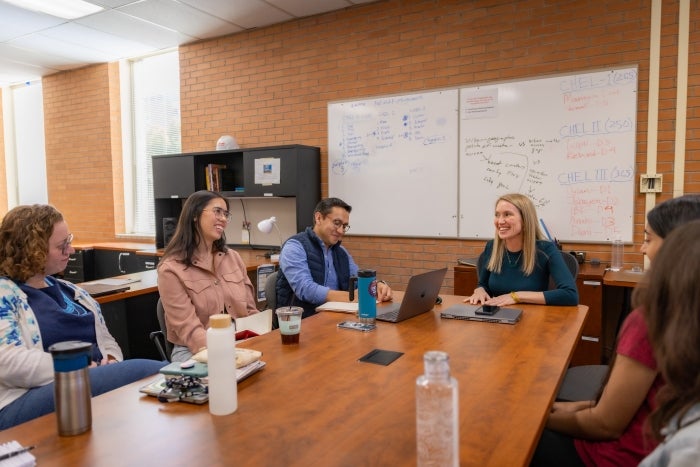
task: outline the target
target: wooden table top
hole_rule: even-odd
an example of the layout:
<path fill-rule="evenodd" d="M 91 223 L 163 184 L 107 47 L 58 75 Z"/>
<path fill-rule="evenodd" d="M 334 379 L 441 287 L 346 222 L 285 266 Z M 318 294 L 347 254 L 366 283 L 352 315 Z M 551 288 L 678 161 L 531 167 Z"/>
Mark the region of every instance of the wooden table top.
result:
<path fill-rule="evenodd" d="M 643 277 L 645 272 L 640 271 L 624 270 L 616 271 L 606 270 L 603 281 L 604 285 L 611 286 L 634 288 Z"/>
<path fill-rule="evenodd" d="M 336 328 L 337 322 L 354 317 L 343 313 L 324 312 L 303 320 L 300 345 L 282 346 L 278 330 L 246 341 L 237 345 L 262 351 L 266 368 L 238 385 L 238 411 L 230 416 L 217 417 L 209 414 L 208 407 L 181 403 L 159 403 L 155 398 L 142 395 L 137 390 L 152 377 L 94 398 L 92 430 L 82 435 L 62 438 L 57 435 L 55 415 L 50 414 L 0 433 L 0 442 L 15 439 L 24 445 L 37 445 L 33 453 L 40 465 L 143 465 L 147 461 L 164 465 L 340 465 L 415 465 L 415 378 L 422 373 L 422 355 L 427 350 L 444 350 L 450 355 L 452 373 L 459 382 L 460 454 L 462 465 L 518 466 L 528 464 L 550 407 L 584 323 L 588 307 L 525 306 L 521 322 L 512 325 L 440 319 L 438 311 L 462 299 L 454 296 L 443 296 L 444 303 L 433 311 L 397 324 L 378 322 L 377 331 L 366 333 Z M 361 356 L 376 348 L 405 352 L 403 356 L 388 366 L 357 362 Z"/>

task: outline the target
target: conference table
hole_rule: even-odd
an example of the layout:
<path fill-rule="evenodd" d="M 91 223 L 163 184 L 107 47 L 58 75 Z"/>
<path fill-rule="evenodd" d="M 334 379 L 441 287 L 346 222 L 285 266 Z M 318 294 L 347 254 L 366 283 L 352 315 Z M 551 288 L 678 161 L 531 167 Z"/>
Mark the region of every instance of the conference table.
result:
<path fill-rule="evenodd" d="M 165 403 L 139 393 L 138 388 L 155 378 L 148 378 L 92 399 L 93 419 L 91 431 L 74 437 L 58 437 L 54 413 L 1 432 L 0 443 L 14 439 L 25 445 L 36 445 L 32 452 L 40 465 L 118 466 L 156 464 L 169 466 L 202 465 L 270 466 L 335 465 L 416 465 L 415 380 L 423 371 L 423 354 L 430 349 L 448 352 L 452 373 L 459 382 L 460 453 L 461 465 L 522 466 L 528 464 L 586 318 L 587 306 L 565 307 L 522 305 L 523 317 L 516 325 L 441 319 L 440 310 L 461 301 L 463 297 L 443 296 L 443 304 L 424 314 L 397 324 L 378 322 L 376 331 L 366 333 L 336 328 L 338 323 L 355 317 L 344 313 L 323 312 L 303 320 L 299 345 L 282 345 L 278 330 L 236 344 L 261 351 L 267 367 L 238 384 L 238 410 L 230 416 L 211 416 L 208 407 L 177 402 Z M 387 366 L 358 362 L 359 358 L 376 348 L 403 352 L 402 356 Z"/>

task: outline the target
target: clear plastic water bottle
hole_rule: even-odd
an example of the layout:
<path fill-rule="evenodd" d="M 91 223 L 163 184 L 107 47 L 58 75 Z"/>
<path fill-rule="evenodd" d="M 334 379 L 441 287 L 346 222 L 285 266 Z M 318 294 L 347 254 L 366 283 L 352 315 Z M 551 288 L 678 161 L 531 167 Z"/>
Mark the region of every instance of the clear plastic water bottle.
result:
<path fill-rule="evenodd" d="M 618 271 L 622 270 L 623 266 L 624 245 L 622 239 L 618 236 L 612 241 L 611 262 L 610 269 L 613 271 Z"/>
<path fill-rule="evenodd" d="M 418 467 L 427 466 L 459 466 L 458 382 L 450 374 L 448 353 L 438 351 L 429 351 L 424 354 L 424 374 L 418 377 L 416 381 L 416 401 L 417 463 Z"/>
<path fill-rule="evenodd" d="M 230 315 L 226 314 L 211 315 L 209 321 L 210 326 L 207 332 L 208 378 L 209 406 L 210 413 L 214 415 L 227 415 L 237 411 L 237 390 L 236 367 L 235 334 Z"/>

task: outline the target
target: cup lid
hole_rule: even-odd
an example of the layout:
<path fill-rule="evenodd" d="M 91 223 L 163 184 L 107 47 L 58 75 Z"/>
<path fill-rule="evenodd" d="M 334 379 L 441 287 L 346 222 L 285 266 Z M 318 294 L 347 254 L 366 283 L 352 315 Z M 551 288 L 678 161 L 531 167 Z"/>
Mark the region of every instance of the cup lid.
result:
<path fill-rule="evenodd" d="M 52 345 L 48 348 L 49 352 L 55 355 L 70 354 L 89 352 L 92 350 L 92 344 L 87 342 L 79 341 L 62 341 L 64 342 L 59 342 Z"/>
<path fill-rule="evenodd" d="M 282 307 L 278 308 L 275 310 L 278 315 L 296 315 L 301 314 L 303 313 L 303 309 L 302 307 L 292 306 L 288 306 L 286 307 Z"/>

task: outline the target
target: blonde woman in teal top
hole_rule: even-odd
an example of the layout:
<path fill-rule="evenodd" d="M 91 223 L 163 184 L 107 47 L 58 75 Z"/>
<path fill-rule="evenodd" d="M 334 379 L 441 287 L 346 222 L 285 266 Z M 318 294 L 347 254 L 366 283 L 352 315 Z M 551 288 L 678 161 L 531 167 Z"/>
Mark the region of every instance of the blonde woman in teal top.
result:
<path fill-rule="evenodd" d="M 522 194 L 515 193 L 501 196 L 496 203 L 494 220 L 495 232 L 494 239 L 487 242 L 478 273 L 479 279 L 478 288 L 464 301 L 473 304 L 484 304 L 502 306 L 524 303 L 569 306 L 578 305 L 578 294 L 574 278 L 555 245 L 546 239 L 539 228 L 536 211 L 532 201 Z M 549 291 L 550 277 L 555 287 Z"/>

